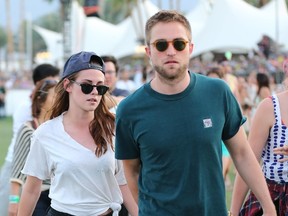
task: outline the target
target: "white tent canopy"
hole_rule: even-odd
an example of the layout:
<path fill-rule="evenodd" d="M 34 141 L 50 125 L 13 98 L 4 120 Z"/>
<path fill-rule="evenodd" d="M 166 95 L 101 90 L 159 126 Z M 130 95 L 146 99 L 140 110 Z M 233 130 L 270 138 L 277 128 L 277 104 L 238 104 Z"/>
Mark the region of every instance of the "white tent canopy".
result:
<path fill-rule="evenodd" d="M 261 9 L 267 18 L 268 16 L 269 18 L 269 22 L 267 23 L 262 22 L 263 27 L 262 25 L 263 29 L 265 26 L 270 27 L 270 32 L 269 36 L 275 40 L 275 41 L 281 45 L 286 47 L 287 50 L 288 46 L 288 15 L 287 8 L 285 0 L 272 0 Z"/>
<path fill-rule="evenodd" d="M 212 13 L 208 18 L 202 30 L 199 34 L 194 35 L 195 48 L 193 56 L 210 51 L 218 51 L 247 52 L 256 47 L 257 44 L 261 39 L 264 34 L 269 36 L 275 40 L 275 16 L 270 13 L 271 6 L 263 10 L 256 8 L 241 0 L 216 0 Z M 284 45 L 287 50 L 288 46 L 287 33 L 288 18 L 285 0 L 281 0 L 282 4 L 279 4 L 279 10 L 286 10 L 286 13 L 282 11 L 279 15 L 279 21 L 281 18 L 281 28 L 286 30 L 280 32 L 278 42 Z"/>
<path fill-rule="evenodd" d="M 206 0 L 198 0 L 197 5 L 187 14 L 187 18 L 191 24 L 194 44 L 194 51 L 192 56 L 199 55 L 211 51 L 215 51 L 248 52 L 256 47 L 264 34 L 269 36 L 276 41 L 283 45 L 286 50 L 288 49 L 288 15 L 285 0 L 273 0 L 267 5 L 261 9 L 256 8 L 241 0 L 214 0 L 213 6 L 209 5 Z M 93 51 L 100 55 L 113 55 L 117 58 L 120 58 L 137 54 L 144 54 L 143 44 L 145 23 L 149 17 L 156 13 L 159 9 L 149 0 L 139 1 L 138 5 L 134 8 L 130 16 L 117 25 L 112 24 L 96 17 L 86 17 L 82 8 L 76 0 L 72 1 L 71 20 L 71 51 L 74 53 L 82 50 Z M 52 36 L 50 31 L 36 30 L 40 33 L 46 42 L 49 50 L 54 54 L 55 49 L 60 49 L 59 42 L 61 36 Z M 278 31 L 276 31 L 275 23 L 278 23 Z M 277 7 L 278 17 L 275 14 Z M 58 51 L 59 55 L 64 53 Z"/>
<path fill-rule="evenodd" d="M 144 38 L 144 26 L 147 19 L 159 10 L 156 6 L 155 6 L 149 1 L 145 1 L 138 4 L 132 11 L 131 16 L 130 16 L 117 25 L 113 25 L 102 20 L 96 17 L 90 17 L 86 18 L 85 24 L 85 28 L 82 41 L 83 43 L 82 50 L 94 50 L 97 54 L 102 55 L 111 54 L 118 58 L 132 55 L 137 54 L 140 46 L 142 45 L 139 40 L 140 39 Z M 78 6 L 78 13 L 84 13 L 80 6 Z M 139 51 L 143 53 L 143 50 Z"/>
<path fill-rule="evenodd" d="M 262 13 L 257 9 L 241 0 L 217 0 L 214 6 L 211 14 L 206 21 L 205 26 L 200 33 L 194 36 L 195 47 L 193 55 L 196 55 L 213 50 L 224 50 L 246 52 L 252 48 L 256 45 L 256 41 L 259 41 L 261 36 L 256 30 L 258 26 L 257 22 L 252 21 L 258 18 L 255 17 L 260 17 Z"/>
<path fill-rule="evenodd" d="M 45 29 L 39 26 L 34 25 L 33 28 L 38 34 L 42 37 L 46 44 L 48 53 L 49 53 L 49 59 L 44 59 L 45 62 L 53 63 L 54 64 L 58 63 L 62 63 L 63 57 L 63 39 L 62 34 Z M 41 61 L 41 59 L 38 60 Z"/>
<path fill-rule="evenodd" d="M 186 18 L 189 20 L 192 30 L 192 34 L 195 35 L 199 34 L 201 31 L 205 26 L 205 24 L 212 11 L 212 6 L 208 1 L 198 0 L 197 4 L 196 5 L 191 11 L 186 14 Z"/>

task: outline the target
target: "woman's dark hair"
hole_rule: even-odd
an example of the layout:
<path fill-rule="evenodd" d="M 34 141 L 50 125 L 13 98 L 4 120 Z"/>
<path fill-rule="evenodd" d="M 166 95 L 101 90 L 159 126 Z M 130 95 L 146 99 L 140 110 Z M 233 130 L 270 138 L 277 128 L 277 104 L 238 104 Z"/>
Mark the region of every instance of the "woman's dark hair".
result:
<path fill-rule="evenodd" d="M 59 76 L 60 69 L 50 64 L 44 63 L 39 65 L 34 68 L 32 77 L 33 81 L 34 85 L 35 84 L 39 81 L 51 76 L 52 77 Z"/>
<path fill-rule="evenodd" d="M 119 70 L 119 66 L 117 60 L 114 56 L 110 55 L 106 55 L 108 56 L 101 56 L 101 57 L 105 64 L 107 62 L 112 62 L 114 64 L 115 68 L 116 75 L 117 75 Z"/>
<path fill-rule="evenodd" d="M 258 90 L 257 94 L 261 93 L 260 92 L 260 90 L 262 87 L 266 87 L 270 88 L 269 80 L 269 76 L 267 74 L 263 73 L 257 73 L 256 78 L 258 86 Z"/>
<path fill-rule="evenodd" d="M 57 81 L 55 80 L 41 80 L 40 82 L 39 80 L 35 87 L 32 94 L 32 115 L 34 118 L 38 118 L 41 112 L 41 110 L 45 102 L 46 102 L 49 89 L 50 89 L 56 86 L 57 85 Z"/>

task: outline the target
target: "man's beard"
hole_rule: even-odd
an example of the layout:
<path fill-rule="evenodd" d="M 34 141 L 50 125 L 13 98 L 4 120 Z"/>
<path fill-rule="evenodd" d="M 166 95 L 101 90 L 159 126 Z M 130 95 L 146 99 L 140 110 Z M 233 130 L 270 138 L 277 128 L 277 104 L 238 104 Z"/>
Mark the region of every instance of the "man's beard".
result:
<path fill-rule="evenodd" d="M 186 72 L 188 67 L 187 64 L 183 64 L 183 65 L 179 67 L 176 71 L 172 73 L 168 72 L 167 71 L 164 67 L 156 65 L 154 65 L 154 68 L 157 74 L 158 72 L 159 76 L 168 81 L 168 80 L 171 81 L 176 80 L 181 77 L 183 77 Z"/>

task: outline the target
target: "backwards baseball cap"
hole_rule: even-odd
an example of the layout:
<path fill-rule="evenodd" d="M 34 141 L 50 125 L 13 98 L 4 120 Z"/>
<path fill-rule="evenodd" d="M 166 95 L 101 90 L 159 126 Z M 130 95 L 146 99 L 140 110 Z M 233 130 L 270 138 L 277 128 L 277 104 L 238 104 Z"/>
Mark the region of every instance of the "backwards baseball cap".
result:
<path fill-rule="evenodd" d="M 105 73 L 104 63 L 102 59 L 102 58 L 97 55 L 93 52 L 89 52 L 83 51 L 72 55 L 66 62 L 64 66 L 64 69 L 61 80 L 62 79 L 63 79 L 70 75 L 80 71 L 82 70 L 91 69 L 100 70 L 104 75 Z"/>

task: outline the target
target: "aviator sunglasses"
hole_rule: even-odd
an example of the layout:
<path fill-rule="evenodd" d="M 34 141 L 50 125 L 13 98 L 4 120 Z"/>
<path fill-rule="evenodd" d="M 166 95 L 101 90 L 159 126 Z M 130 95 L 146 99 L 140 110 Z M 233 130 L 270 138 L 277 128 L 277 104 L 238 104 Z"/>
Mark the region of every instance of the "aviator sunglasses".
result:
<path fill-rule="evenodd" d="M 71 82 L 76 84 L 80 86 L 81 87 L 81 91 L 85 94 L 90 94 L 93 90 L 94 86 L 97 89 L 98 95 L 103 95 L 108 91 L 109 87 L 104 85 L 94 85 L 87 83 L 79 83 L 73 80 L 70 80 Z"/>
<path fill-rule="evenodd" d="M 173 46 L 177 51 L 183 51 L 185 48 L 187 43 L 189 43 L 189 41 L 182 39 L 175 39 L 171 41 L 168 41 L 164 39 L 159 39 L 152 43 L 151 44 L 155 46 L 156 49 L 160 52 L 164 52 L 168 47 L 171 42 Z"/>

